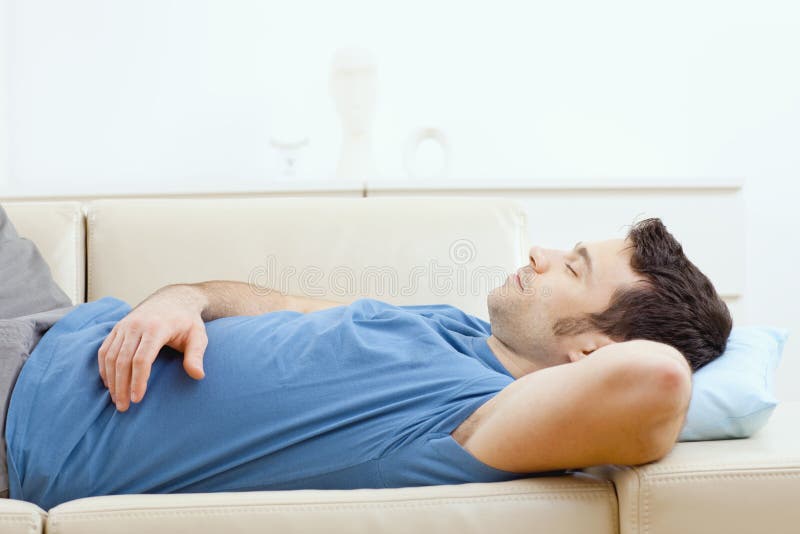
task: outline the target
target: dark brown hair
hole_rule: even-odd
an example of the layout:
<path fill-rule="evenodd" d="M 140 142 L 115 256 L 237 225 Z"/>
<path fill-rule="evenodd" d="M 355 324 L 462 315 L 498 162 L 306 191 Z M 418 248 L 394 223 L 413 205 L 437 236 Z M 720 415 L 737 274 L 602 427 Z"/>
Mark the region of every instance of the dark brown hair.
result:
<path fill-rule="evenodd" d="M 726 303 L 721 299 L 710 281 L 685 255 L 681 246 L 658 218 L 649 218 L 633 224 L 626 238 L 632 250 L 631 267 L 636 274 L 643 276 L 646 280 L 616 290 L 612 296 L 610 306 L 603 312 L 589 314 L 582 318 L 568 318 L 557 321 L 553 331 L 557 335 L 577 333 L 591 329 L 596 329 L 615 340 L 646 339 L 671 345 L 682 353 L 694 372 L 723 353 L 732 327 L 732 319 Z"/>

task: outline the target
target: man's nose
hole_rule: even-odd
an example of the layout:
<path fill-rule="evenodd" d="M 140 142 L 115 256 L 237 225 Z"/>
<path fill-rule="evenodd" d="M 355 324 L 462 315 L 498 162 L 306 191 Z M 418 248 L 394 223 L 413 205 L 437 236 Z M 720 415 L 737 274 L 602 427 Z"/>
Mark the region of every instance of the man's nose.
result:
<path fill-rule="evenodd" d="M 529 259 L 532 267 L 536 273 L 541 274 L 545 272 L 549 267 L 549 263 L 548 256 L 544 249 L 538 246 L 532 246 L 529 252 Z"/>

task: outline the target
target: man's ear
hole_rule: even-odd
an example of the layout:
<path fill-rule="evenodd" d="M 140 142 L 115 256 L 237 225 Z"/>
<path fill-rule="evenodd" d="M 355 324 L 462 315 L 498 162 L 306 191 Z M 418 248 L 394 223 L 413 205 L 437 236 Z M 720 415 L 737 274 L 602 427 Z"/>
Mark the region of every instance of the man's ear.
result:
<path fill-rule="evenodd" d="M 567 352 L 571 363 L 574 363 L 586 357 L 590 356 L 592 352 L 602 347 L 615 342 L 615 341 L 605 334 L 598 332 L 585 332 L 574 337 L 576 342 L 573 349 Z"/>

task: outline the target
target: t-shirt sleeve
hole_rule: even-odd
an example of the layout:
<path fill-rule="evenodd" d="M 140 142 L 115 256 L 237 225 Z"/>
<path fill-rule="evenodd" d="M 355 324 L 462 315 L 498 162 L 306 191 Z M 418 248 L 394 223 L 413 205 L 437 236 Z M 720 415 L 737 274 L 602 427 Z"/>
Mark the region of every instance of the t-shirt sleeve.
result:
<path fill-rule="evenodd" d="M 441 304 L 435 305 L 425 305 L 399 306 L 397 307 L 411 313 L 422 315 L 436 321 L 449 330 L 460 332 L 467 335 L 480 336 L 487 336 L 491 334 L 491 328 L 490 323 L 472 315 L 468 314 L 453 306 Z"/>

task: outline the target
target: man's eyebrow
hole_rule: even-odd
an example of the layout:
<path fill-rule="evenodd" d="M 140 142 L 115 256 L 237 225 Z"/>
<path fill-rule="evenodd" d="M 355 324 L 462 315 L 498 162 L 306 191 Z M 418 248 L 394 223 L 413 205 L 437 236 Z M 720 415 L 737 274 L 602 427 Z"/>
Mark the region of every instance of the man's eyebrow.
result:
<path fill-rule="evenodd" d="M 575 246 L 573 250 L 581 256 L 584 260 L 587 266 L 587 269 L 590 275 L 592 272 L 592 261 L 590 256 L 586 247 L 581 245 L 581 240 Z"/>

